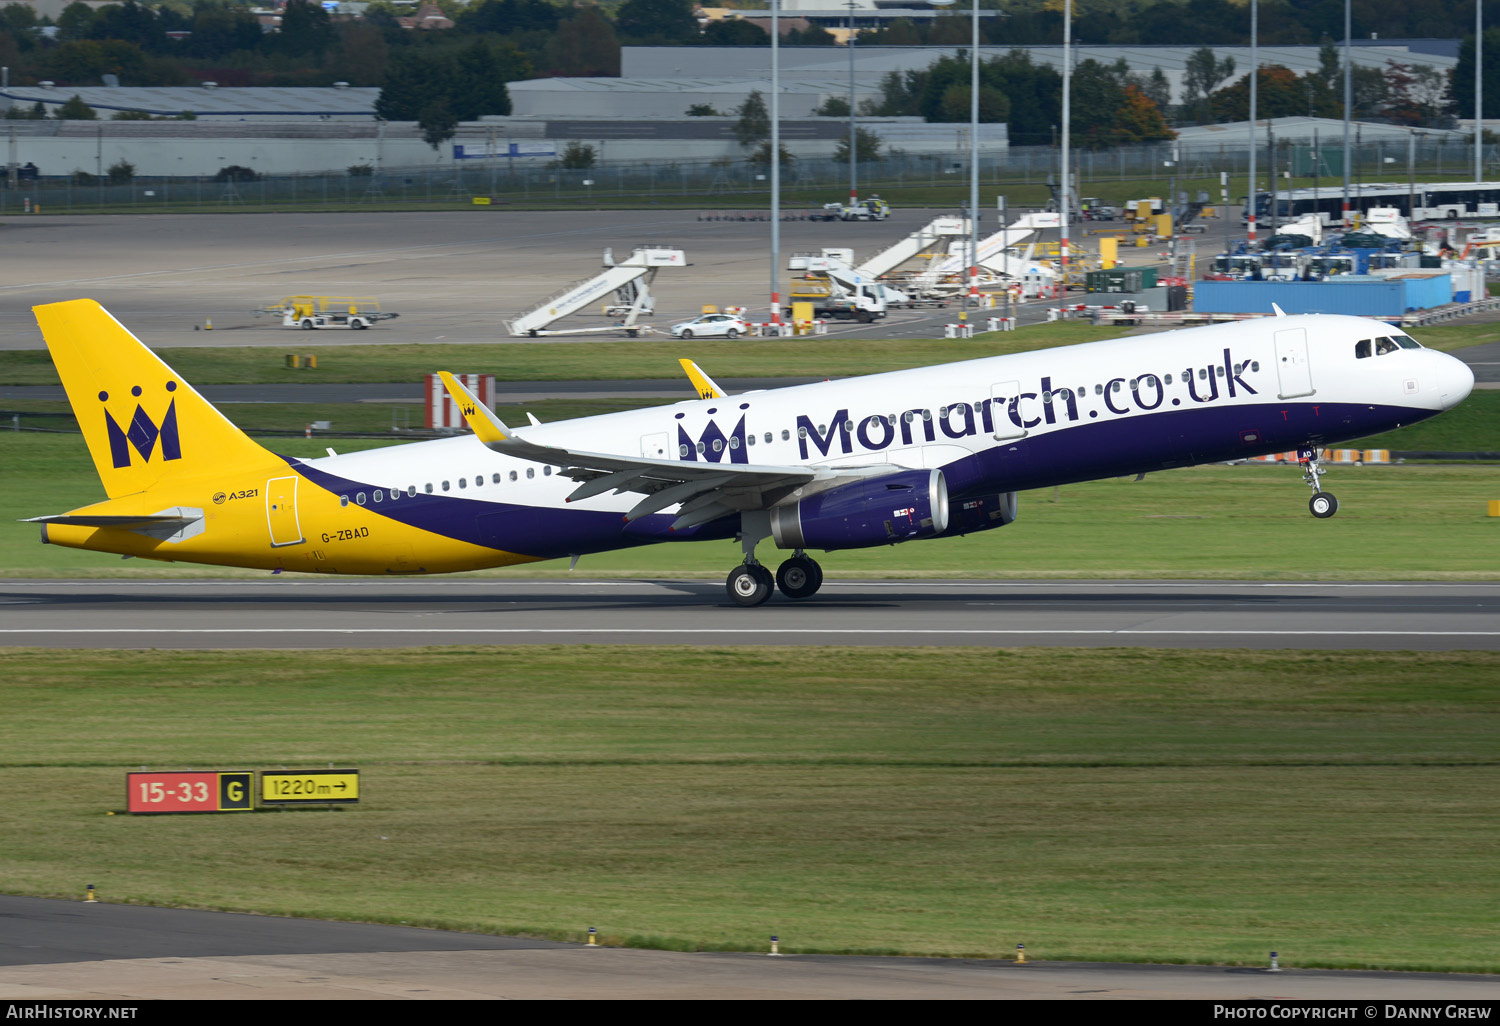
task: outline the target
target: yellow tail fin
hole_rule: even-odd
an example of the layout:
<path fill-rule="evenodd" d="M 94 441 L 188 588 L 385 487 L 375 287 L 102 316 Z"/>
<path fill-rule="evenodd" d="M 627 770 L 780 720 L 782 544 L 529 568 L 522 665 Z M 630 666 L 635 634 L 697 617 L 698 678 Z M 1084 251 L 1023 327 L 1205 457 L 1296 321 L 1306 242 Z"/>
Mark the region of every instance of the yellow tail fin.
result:
<path fill-rule="evenodd" d="M 109 498 L 138 493 L 165 479 L 275 458 L 230 422 L 95 301 L 82 299 L 33 307 L 34 313 Z"/>

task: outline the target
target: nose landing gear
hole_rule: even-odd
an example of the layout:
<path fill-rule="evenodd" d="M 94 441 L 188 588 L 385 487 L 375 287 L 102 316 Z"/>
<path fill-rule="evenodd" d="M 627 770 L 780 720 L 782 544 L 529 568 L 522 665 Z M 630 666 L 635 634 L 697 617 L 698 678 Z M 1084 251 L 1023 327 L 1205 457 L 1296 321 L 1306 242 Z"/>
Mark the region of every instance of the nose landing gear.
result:
<path fill-rule="evenodd" d="M 1324 519 L 1331 517 L 1337 513 L 1339 506 L 1338 500 L 1332 493 L 1323 491 L 1320 486 L 1319 478 L 1325 473 L 1319 462 L 1317 448 L 1299 448 L 1298 453 L 1298 463 L 1303 467 L 1304 481 L 1312 489 L 1314 494 L 1309 501 L 1309 510 L 1315 518 Z"/>

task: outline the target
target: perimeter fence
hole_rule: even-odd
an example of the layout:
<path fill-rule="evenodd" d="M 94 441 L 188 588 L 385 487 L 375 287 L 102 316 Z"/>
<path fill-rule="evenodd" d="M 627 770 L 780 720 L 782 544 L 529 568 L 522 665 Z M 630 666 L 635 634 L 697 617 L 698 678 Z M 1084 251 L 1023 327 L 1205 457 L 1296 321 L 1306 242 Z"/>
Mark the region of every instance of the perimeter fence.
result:
<path fill-rule="evenodd" d="M 768 166 L 745 159 L 605 163 L 585 168 L 567 168 L 541 158 L 446 160 L 434 166 L 378 169 L 365 165 L 346 170 L 307 174 L 178 177 L 116 176 L 79 170 L 6 181 L 0 191 L 0 214 L 109 211 L 454 207 L 473 203 L 542 205 L 568 203 L 758 206 L 769 202 Z M 1228 173 L 1230 200 L 1237 201 L 1247 193 L 1248 151 L 1242 143 L 1225 140 L 1209 146 L 1168 143 L 1100 150 L 1074 150 L 1074 168 L 1081 194 L 1118 195 L 1120 183 L 1158 195 L 1177 183 L 1219 201 L 1219 176 Z M 953 154 L 893 153 L 856 165 L 860 194 L 886 192 L 931 205 L 957 205 L 968 190 L 967 144 L 957 132 Z M 1468 180 L 1473 174 L 1473 144 L 1462 139 L 1423 137 L 1411 148 L 1405 141 L 1364 143 L 1350 148 L 1350 172 L 1355 181 Z M 1020 191 L 1033 206 L 1058 176 L 1060 154 L 1056 147 L 1014 146 L 1001 153 L 980 155 L 980 179 L 986 192 Z M 847 162 L 822 158 L 798 158 L 783 163 L 782 188 L 788 196 L 834 200 L 846 193 L 850 176 Z M 1323 146 L 1321 158 L 1310 160 L 1306 143 L 1276 144 L 1274 164 L 1279 176 L 1296 173 L 1299 186 L 1314 182 L 1313 171 L 1331 187 L 1342 178 L 1341 147 Z M 1486 144 L 1483 165 L 1488 176 L 1497 170 L 1497 146 Z M 1272 149 L 1264 146 L 1257 157 L 1261 175 L 1273 164 Z"/>

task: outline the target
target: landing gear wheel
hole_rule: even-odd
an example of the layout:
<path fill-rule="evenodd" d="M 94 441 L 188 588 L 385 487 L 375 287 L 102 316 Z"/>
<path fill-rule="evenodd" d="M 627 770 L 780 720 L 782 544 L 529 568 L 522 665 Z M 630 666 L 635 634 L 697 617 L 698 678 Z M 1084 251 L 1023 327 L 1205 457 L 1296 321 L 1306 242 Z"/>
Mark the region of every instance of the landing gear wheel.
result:
<path fill-rule="evenodd" d="M 758 565 L 741 564 L 730 572 L 726 580 L 726 589 L 731 601 L 740 606 L 749 607 L 761 605 L 769 599 L 774 588 L 774 579 L 769 571 Z"/>
<path fill-rule="evenodd" d="M 805 556 L 794 556 L 782 563 L 776 574 L 776 584 L 780 591 L 790 599 L 803 599 L 811 596 L 819 590 L 823 580 L 823 572 L 818 563 Z"/>
<path fill-rule="evenodd" d="M 1339 507 L 1337 498 L 1331 493 L 1321 491 L 1314 494 L 1309 502 L 1309 507 L 1313 516 L 1324 520 L 1335 515 Z"/>

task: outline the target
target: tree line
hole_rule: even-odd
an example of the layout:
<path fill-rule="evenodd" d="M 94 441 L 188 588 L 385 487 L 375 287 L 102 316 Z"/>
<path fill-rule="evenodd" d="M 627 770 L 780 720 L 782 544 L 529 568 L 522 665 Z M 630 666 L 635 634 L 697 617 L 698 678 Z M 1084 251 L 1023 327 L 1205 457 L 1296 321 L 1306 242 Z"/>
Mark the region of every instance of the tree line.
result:
<path fill-rule="evenodd" d="M 505 83 L 543 76 L 618 76 L 621 45 L 768 46 L 767 32 L 747 20 L 697 23 L 691 0 L 624 0 L 609 9 L 548 0 L 436 0 L 455 25 L 452 29 L 406 30 L 390 0 L 373 0 L 360 20 L 337 20 L 311 0 L 287 0 L 279 32 L 263 32 L 248 4 L 236 0 L 168 0 L 154 5 L 127 0 L 97 8 L 73 2 L 51 23 L 23 4 L 0 8 L 0 59 L 18 85 L 49 79 L 64 85 L 95 85 L 108 73 L 125 85 L 174 86 L 212 80 L 226 86 L 316 86 L 341 82 L 383 88 L 377 111 L 384 117 L 440 125 L 511 110 Z M 1092 146 L 1166 138 L 1170 125 L 1235 120 L 1247 114 L 1248 76 L 1205 44 L 1189 62 L 1185 93 L 1174 101 L 1160 72 L 1144 76 L 1119 63 L 1080 62 L 1075 81 L 1074 141 Z M 1342 33 L 1342 0 L 1262 0 L 1261 39 L 1265 44 L 1323 42 L 1320 70 L 1302 76 L 1273 66 L 1260 71 L 1260 115 L 1311 114 L 1342 117 L 1341 57 L 1332 40 Z M 1082 43 L 1177 43 L 1242 44 L 1248 41 L 1248 10 L 1230 0 L 1076 0 L 1075 38 Z M 889 75 L 870 113 L 919 115 L 931 121 L 968 120 L 967 16 L 898 20 L 859 35 L 859 45 L 954 44 L 955 53 L 920 71 Z M 1355 71 L 1355 115 L 1437 126 L 1472 113 L 1474 46 L 1469 36 L 1451 77 L 1416 62 Z M 980 119 L 1009 122 L 1016 143 L 1049 143 L 1059 126 L 1060 82 L 1056 74 L 1018 49 L 981 65 Z M 1473 8 L 1438 0 L 1416 9 L 1382 0 L 1355 0 L 1355 34 L 1464 36 Z M 1018 45 L 1059 41 L 1062 15 L 1055 0 L 1005 0 L 1006 17 L 980 19 L 985 42 Z M 1485 108 L 1500 111 L 1500 31 L 1485 32 Z M 834 37 L 816 25 L 784 37 L 789 46 L 831 45 Z M 1500 27 L 1500 0 L 1495 0 L 1494 23 Z"/>

